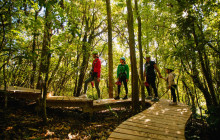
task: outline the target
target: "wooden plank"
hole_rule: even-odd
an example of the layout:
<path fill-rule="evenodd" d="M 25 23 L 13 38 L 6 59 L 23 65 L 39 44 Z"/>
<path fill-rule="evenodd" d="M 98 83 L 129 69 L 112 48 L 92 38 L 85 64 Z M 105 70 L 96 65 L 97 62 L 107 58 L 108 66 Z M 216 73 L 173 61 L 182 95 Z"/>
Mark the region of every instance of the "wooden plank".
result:
<path fill-rule="evenodd" d="M 161 140 L 175 140 L 177 139 L 177 137 L 169 136 L 160 135 L 159 133 L 148 133 L 141 131 L 136 130 L 132 130 L 128 128 L 123 128 L 117 127 L 115 130 L 115 132 L 119 132 L 125 134 L 134 135 L 132 136 L 137 136 L 141 137 L 154 139 Z M 178 138 L 179 139 L 180 139 L 182 138 Z"/>
<path fill-rule="evenodd" d="M 154 127 L 160 126 L 162 128 L 167 128 L 169 125 L 169 129 L 176 130 L 174 131 L 179 130 L 180 130 L 184 128 L 185 124 L 170 125 L 170 123 L 155 122 L 146 122 L 135 120 L 132 121 L 128 120 L 124 122 L 129 122 L 138 124 L 142 125 L 146 125 Z"/>
<path fill-rule="evenodd" d="M 140 136 L 132 135 L 126 133 L 114 132 L 113 132 L 108 139 L 114 140 L 115 139 L 131 140 L 144 140 L 142 139 L 147 140 L 154 140 L 152 138 Z"/>
<path fill-rule="evenodd" d="M 154 125 L 144 124 L 144 125 L 140 123 L 131 122 L 127 121 L 126 121 L 121 124 L 126 125 L 128 125 L 136 127 L 144 128 L 158 131 L 164 131 L 164 132 L 168 131 L 173 134 L 179 134 L 177 135 L 181 134 L 182 130 L 184 133 L 185 127 L 184 129 L 184 124 L 182 128 L 178 128 L 178 129 L 175 127 L 171 127 L 168 125 L 161 125 L 163 126 L 159 125 Z"/>
<path fill-rule="evenodd" d="M 187 118 L 188 117 L 184 117 L 184 118 L 177 115 L 173 116 L 167 115 L 159 115 L 145 114 L 140 113 L 140 115 L 133 118 L 136 119 L 152 119 L 150 120 L 155 119 L 161 119 L 162 118 L 167 121 L 171 121 L 186 122 L 187 121 L 189 117 Z"/>
<path fill-rule="evenodd" d="M 157 128 L 156 130 L 151 127 L 145 127 L 141 126 L 143 127 L 137 126 L 139 127 L 130 125 L 124 124 L 122 124 L 117 127 L 119 128 L 125 129 L 127 130 L 131 130 L 148 133 L 149 134 L 153 134 L 151 135 L 155 138 L 157 138 L 158 135 L 165 136 L 164 138 L 171 137 L 179 138 L 184 139 L 184 134 L 183 136 L 184 130 L 180 131 L 176 132 L 178 133 L 174 133 L 170 132 L 173 130 L 165 129 L 160 129 L 160 126 L 156 127 Z M 156 135 L 156 137 L 153 136 Z"/>
<path fill-rule="evenodd" d="M 167 124 L 180 125 L 186 122 L 183 121 L 179 121 L 173 120 L 174 121 L 170 120 L 166 120 L 166 118 L 161 117 L 163 118 L 150 117 L 152 118 L 143 118 L 145 117 L 141 118 L 132 117 L 132 118 L 127 119 L 130 121 L 134 121 L 135 120 L 139 121 L 143 123 L 145 122 L 149 123 L 150 122 L 157 122 L 163 124 Z"/>

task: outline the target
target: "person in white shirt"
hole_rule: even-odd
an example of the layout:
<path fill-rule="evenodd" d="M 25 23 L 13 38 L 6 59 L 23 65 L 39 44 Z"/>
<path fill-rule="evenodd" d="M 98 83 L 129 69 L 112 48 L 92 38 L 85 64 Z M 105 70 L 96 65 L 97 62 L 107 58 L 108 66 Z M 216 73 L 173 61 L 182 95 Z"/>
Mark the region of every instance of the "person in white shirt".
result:
<path fill-rule="evenodd" d="M 177 105 L 177 103 L 175 91 L 177 87 L 177 85 L 176 85 L 174 80 L 176 75 L 175 74 L 173 71 L 174 71 L 174 68 L 172 66 L 168 66 L 167 68 L 166 66 L 166 73 L 169 75 L 165 78 L 162 79 L 166 80 L 168 85 L 168 90 L 169 88 L 171 90 L 171 94 L 173 98 L 173 102 L 170 103 L 170 105 Z"/>

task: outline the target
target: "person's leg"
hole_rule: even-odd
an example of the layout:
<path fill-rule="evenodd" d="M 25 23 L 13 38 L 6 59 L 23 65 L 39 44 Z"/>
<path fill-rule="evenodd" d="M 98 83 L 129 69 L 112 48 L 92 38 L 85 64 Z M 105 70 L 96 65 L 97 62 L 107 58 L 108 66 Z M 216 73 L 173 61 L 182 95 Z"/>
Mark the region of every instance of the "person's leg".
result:
<path fill-rule="evenodd" d="M 97 89 L 98 98 L 100 98 L 100 94 L 99 83 L 97 80 L 97 77 L 94 78 L 95 83 L 96 91 Z"/>
<path fill-rule="evenodd" d="M 127 96 L 128 92 L 128 89 L 126 79 L 127 78 L 123 79 L 123 83 L 125 88 L 126 94 Z"/>
<path fill-rule="evenodd" d="M 118 85 L 118 96 L 120 96 L 120 91 L 121 85 Z"/>
<path fill-rule="evenodd" d="M 148 94 L 148 96 L 151 96 L 150 85 L 151 85 L 150 80 L 148 77 L 147 81 L 149 85 L 150 86 L 146 86 Z"/>
<path fill-rule="evenodd" d="M 117 100 L 120 99 L 120 93 L 121 85 L 118 85 L 118 95 L 113 99 Z M 121 82 L 121 79 L 119 77 L 119 82 Z"/>
<path fill-rule="evenodd" d="M 86 94 L 87 90 L 88 83 L 94 80 L 94 78 L 92 76 L 90 77 L 85 81 L 84 88 L 84 94 Z"/>
<path fill-rule="evenodd" d="M 175 90 L 175 86 L 172 86 L 171 89 L 171 93 L 173 97 L 173 102 L 176 102 L 176 97 Z"/>
<path fill-rule="evenodd" d="M 126 77 L 122 79 L 124 80 L 122 80 L 125 88 L 126 94 L 124 98 L 122 99 L 127 99 L 128 90 L 127 85 L 126 78 Z"/>
<path fill-rule="evenodd" d="M 154 91 L 156 99 L 158 96 L 158 94 L 155 82 L 156 80 L 156 78 L 152 78 L 151 81 L 151 85 Z"/>

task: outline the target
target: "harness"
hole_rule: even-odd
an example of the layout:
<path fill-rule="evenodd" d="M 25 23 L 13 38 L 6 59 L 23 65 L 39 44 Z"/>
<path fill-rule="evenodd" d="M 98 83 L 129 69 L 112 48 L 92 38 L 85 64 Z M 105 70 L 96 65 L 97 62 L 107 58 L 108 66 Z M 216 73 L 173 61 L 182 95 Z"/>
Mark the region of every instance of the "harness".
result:
<path fill-rule="evenodd" d="M 120 76 L 120 78 L 124 76 L 126 77 L 127 75 L 125 68 L 127 68 L 125 66 L 127 65 L 120 65 L 119 66 L 124 68 L 120 68 L 119 78 Z M 123 71 L 122 72 L 122 70 L 123 70 Z"/>

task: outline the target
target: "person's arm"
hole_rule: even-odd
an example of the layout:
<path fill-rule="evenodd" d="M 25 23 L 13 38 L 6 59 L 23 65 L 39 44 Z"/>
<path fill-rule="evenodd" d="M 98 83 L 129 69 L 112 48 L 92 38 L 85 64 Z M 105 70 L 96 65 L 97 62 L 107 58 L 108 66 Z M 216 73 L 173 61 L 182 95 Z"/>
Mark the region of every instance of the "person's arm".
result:
<path fill-rule="evenodd" d="M 160 78 L 162 78 L 162 76 L 156 64 L 154 64 L 154 67 L 158 73 Z"/>
<path fill-rule="evenodd" d="M 126 74 L 127 72 L 126 82 L 128 82 L 129 78 L 129 68 L 127 64 L 126 66 Z"/>
<path fill-rule="evenodd" d="M 101 69 L 101 61 L 99 59 L 96 64 L 97 66 L 97 76 L 98 80 L 97 78 L 98 82 L 100 81 Z"/>
<path fill-rule="evenodd" d="M 117 78 L 119 81 L 119 66 L 118 64 L 117 71 Z"/>
<path fill-rule="evenodd" d="M 161 78 L 164 79 L 166 82 L 168 78 L 166 77 L 167 78 L 163 77 Z"/>

